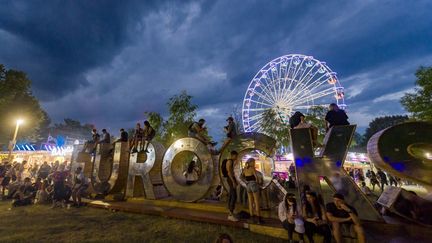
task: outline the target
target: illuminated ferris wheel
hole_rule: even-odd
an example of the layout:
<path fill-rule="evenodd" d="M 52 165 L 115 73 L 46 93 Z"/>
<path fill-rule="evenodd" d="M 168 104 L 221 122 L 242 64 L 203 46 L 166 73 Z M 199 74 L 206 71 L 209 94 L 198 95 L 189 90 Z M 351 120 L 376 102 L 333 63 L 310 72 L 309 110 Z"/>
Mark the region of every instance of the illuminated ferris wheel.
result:
<path fill-rule="evenodd" d="M 276 58 L 268 63 L 262 68 L 257 73 L 250 83 L 244 97 L 242 111 L 243 128 L 247 132 L 262 132 L 262 122 L 264 113 L 270 109 L 274 110 L 278 116 L 283 122 L 287 122 L 291 114 L 296 111 L 306 111 L 313 106 L 322 105 L 327 105 L 331 103 L 337 103 L 342 110 L 346 107 L 344 100 L 344 89 L 340 84 L 335 73 L 325 63 L 315 59 L 311 56 L 307 56 L 299 54 L 291 54 Z"/>

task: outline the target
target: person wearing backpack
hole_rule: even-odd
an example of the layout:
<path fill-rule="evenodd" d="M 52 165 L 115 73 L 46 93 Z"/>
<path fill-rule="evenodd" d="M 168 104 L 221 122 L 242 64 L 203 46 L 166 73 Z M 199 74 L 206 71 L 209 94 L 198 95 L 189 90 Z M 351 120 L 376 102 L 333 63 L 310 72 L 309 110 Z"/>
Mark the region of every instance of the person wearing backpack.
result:
<path fill-rule="evenodd" d="M 226 178 L 229 188 L 228 201 L 228 207 L 229 209 L 228 220 L 236 222 L 238 220 L 234 213 L 236 201 L 237 201 L 237 195 L 236 188 L 238 184 L 235 178 L 234 171 L 234 166 L 236 159 L 237 161 L 238 153 L 235 151 L 231 151 L 229 159 L 222 160 L 222 164 L 221 168 L 222 172 L 224 178 Z"/>

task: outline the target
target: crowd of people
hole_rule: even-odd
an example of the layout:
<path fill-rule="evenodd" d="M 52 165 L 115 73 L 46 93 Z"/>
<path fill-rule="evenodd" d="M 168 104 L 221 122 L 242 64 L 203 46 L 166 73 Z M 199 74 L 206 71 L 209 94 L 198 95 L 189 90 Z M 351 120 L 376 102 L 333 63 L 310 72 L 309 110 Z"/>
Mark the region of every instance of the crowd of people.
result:
<path fill-rule="evenodd" d="M 79 167 L 73 172 L 70 171 L 70 164 L 66 161 L 62 163 L 56 161 L 52 163 L 44 162 L 40 165 L 37 163 L 30 164 L 26 161 L 10 163 L 6 161 L 0 165 L 0 174 L 1 200 L 12 200 L 12 207 L 24 206 L 34 204 L 52 204 L 52 208 L 60 206 L 64 207 L 69 204 L 71 198 L 72 200 L 72 206 L 81 207 L 81 197 L 85 194 L 89 184 L 88 180 L 84 175 L 81 167 Z"/>

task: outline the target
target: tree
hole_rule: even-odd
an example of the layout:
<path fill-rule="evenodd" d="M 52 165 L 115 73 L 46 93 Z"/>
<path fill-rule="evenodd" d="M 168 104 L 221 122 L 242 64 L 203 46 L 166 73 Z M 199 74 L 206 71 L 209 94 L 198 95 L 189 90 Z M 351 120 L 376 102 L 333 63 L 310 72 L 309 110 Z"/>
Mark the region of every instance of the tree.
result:
<path fill-rule="evenodd" d="M 369 127 L 366 129 L 362 143 L 362 146 L 366 146 L 370 138 L 376 133 L 386 128 L 405 122 L 410 119 L 405 115 L 395 115 L 393 116 L 388 116 L 378 117 L 373 120 L 369 123 Z"/>
<path fill-rule="evenodd" d="M 233 118 L 236 125 L 237 133 L 238 134 L 242 133 L 244 132 L 242 122 L 242 107 L 239 105 L 237 104 L 233 106 L 232 115 Z"/>
<path fill-rule="evenodd" d="M 355 132 L 353 136 L 352 141 L 350 147 L 350 149 L 353 149 L 357 151 L 358 152 L 363 152 L 365 150 L 364 141 L 364 136 L 357 132 Z"/>
<path fill-rule="evenodd" d="M 74 140 L 78 139 L 79 140 L 86 140 L 90 138 L 91 136 L 91 130 L 92 130 L 94 126 L 90 124 L 81 124 L 81 122 L 77 120 L 74 120 L 70 118 L 64 118 L 64 123 L 60 123 L 54 124 L 54 126 L 49 129 L 49 134 L 52 136 L 64 136 Z"/>
<path fill-rule="evenodd" d="M 269 110 L 264 111 L 262 117 L 262 121 L 261 126 L 264 133 L 269 136 L 275 139 L 277 143 L 277 147 L 281 147 L 282 146 L 286 147 L 289 146 L 290 140 L 289 132 L 290 128 L 289 124 L 283 121 L 283 120 L 279 115 L 277 112 L 272 109 L 267 109 Z"/>
<path fill-rule="evenodd" d="M 425 120 L 432 121 L 432 67 L 420 67 L 415 74 L 417 78 L 416 83 L 415 93 L 407 93 L 401 98 L 401 102 L 405 109 L 411 113 L 415 119 Z"/>
<path fill-rule="evenodd" d="M 326 124 L 325 118 L 327 111 L 326 107 L 320 106 L 314 106 L 312 107 L 311 107 L 306 115 L 306 120 L 308 121 L 314 126 L 318 128 L 318 142 L 322 143 L 326 133 Z"/>
<path fill-rule="evenodd" d="M 165 131 L 163 138 L 163 142 L 168 146 L 176 140 L 183 137 L 186 137 L 188 133 L 188 128 L 190 124 L 192 124 L 196 115 L 197 105 L 192 103 L 192 96 L 188 95 L 186 91 L 182 91 L 179 95 L 175 95 L 169 99 L 167 103 L 169 110 L 170 114 L 168 120 L 164 123 L 163 127 Z"/>
<path fill-rule="evenodd" d="M 10 69 L 6 70 L 4 66 L 0 63 L 0 125 L 0 144 L 8 144 L 8 141 L 12 139 L 17 119 L 23 119 L 24 123 L 19 130 L 19 138 L 20 140 L 24 139 L 33 142 L 41 141 L 45 135 L 43 132 L 50 125 L 50 120 L 46 112 L 41 107 L 37 98 L 32 95 L 31 88 L 31 81 L 29 80 L 24 72 Z"/>

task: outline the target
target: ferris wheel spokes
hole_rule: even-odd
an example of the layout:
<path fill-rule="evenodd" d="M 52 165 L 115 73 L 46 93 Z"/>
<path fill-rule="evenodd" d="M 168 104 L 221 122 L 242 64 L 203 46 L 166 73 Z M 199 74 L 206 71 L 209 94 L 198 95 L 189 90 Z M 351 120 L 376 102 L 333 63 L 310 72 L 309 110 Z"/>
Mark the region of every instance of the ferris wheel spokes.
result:
<path fill-rule="evenodd" d="M 321 105 L 327 102 L 326 97 L 334 95 L 338 104 L 345 107 L 344 98 L 344 90 L 337 79 L 336 75 L 325 63 L 315 59 L 311 56 L 307 56 L 298 54 L 292 54 L 279 57 L 266 64 L 255 76 L 252 80 L 244 97 L 242 114 L 243 124 L 246 131 L 262 131 L 263 114 L 271 108 L 279 114 L 279 118 L 286 122 L 287 119 L 294 110 L 308 110 L 316 104 Z"/>
<path fill-rule="evenodd" d="M 313 90 L 308 87 L 315 85 L 317 87 L 321 86 L 321 85 L 327 81 L 327 79 L 321 80 L 322 79 L 326 77 L 326 75 L 324 74 L 319 77 L 319 78 L 307 85 L 304 89 Z M 291 99 L 287 101 L 289 102 L 291 101 L 299 95 L 303 94 L 297 90 L 293 89 L 289 97 L 291 97 Z"/>

